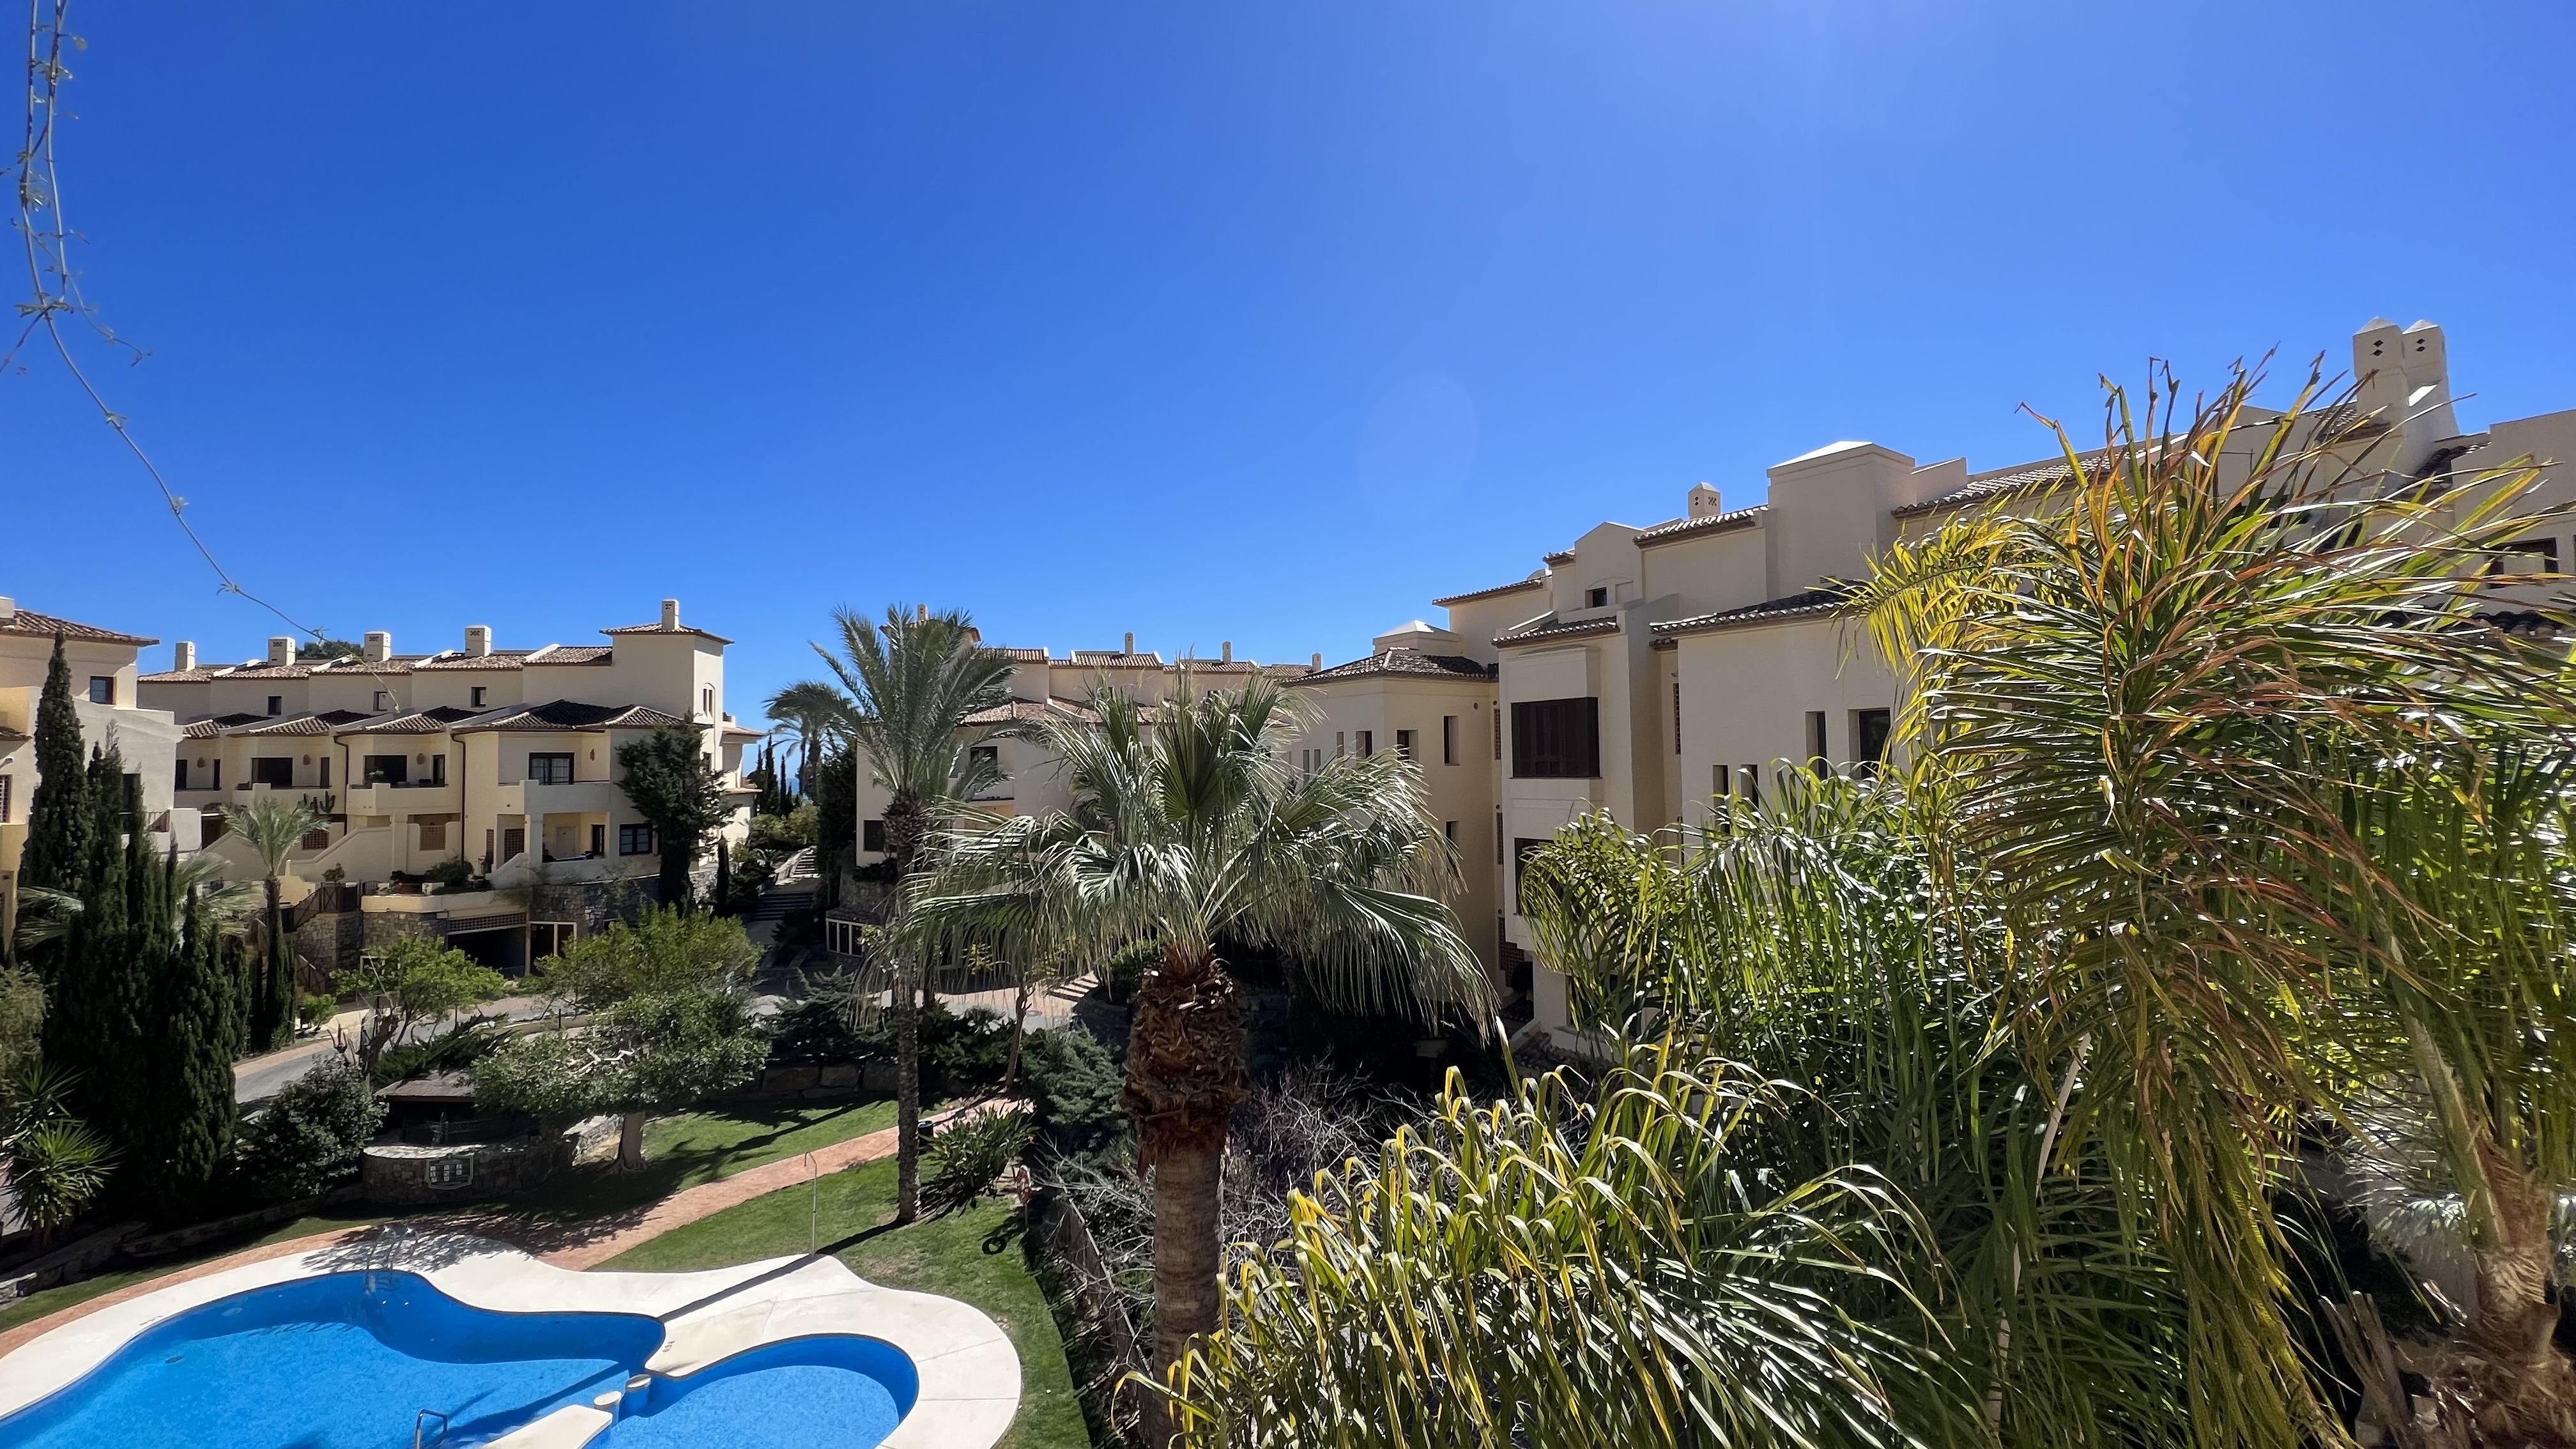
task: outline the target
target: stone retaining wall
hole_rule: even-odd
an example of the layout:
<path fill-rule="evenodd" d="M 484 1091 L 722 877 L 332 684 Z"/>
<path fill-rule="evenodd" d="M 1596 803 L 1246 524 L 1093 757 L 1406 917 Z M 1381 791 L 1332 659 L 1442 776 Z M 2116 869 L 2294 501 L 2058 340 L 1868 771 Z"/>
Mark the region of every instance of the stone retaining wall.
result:
<path fill-rule="evenodd" d="M 361 1183 L 366 1200 L 379 1205 L 408 1206 L 509 1194 L 535 1187 L 572 1166 L 603 1161 L 615 1155 L 619 1120 L 613 1116 L 598 1116 L 556 1133 L 540 1133 L 504 1141 L 426 1146 L 393 1143 L 370 1146 L 362 1154 Z"/>

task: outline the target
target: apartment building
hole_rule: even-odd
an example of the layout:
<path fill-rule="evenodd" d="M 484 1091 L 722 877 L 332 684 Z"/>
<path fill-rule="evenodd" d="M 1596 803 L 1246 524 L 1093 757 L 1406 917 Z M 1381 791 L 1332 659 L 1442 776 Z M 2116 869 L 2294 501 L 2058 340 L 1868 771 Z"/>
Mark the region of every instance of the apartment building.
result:
<path fill-rule="evenodd" d="M 1263 664 L 1235 658 L 1231 641 L 1222 644 L 1219 658 L 1166 660 L 1157 652 L 1139 652 L 1129 631 L 1120 650 L 1075 650 L 1059 657 L 1043 647 L 996 647 L 1013 665 L 1006 686 L 1010 700 L 967 720 L 968 748 L 989 751 L 1001 780 L 975 797 L 976 808 L 999 815 L 1035 815 L 1071 807 L 1071 789 L 1054 754 L 1036 739 L 1008 737 L 984 738 L 1004 725 L 1046 719 L 1092 718 L 1085 701 L 1097 688 L 1109 687 L 1149 707 L 1176 697 L 1185 671 L 1194 690 L 1222 689 L 1258 674 L 1289 681 L 1311 672 L 1312 665 Z M 856 805 L 860 829 L 856 863 L 864 868 L 887 860 L 883 817 L 890 795 L 869 771 L 860 772 Z"/>
<path fill-rule="evenodd" d="M 90 747 L 115 747 L 140 786 L 145 822 L 157 849 L 195 850 L 199 842 L 193 814 L 173 813 L 171 771 L 180 732 L 170 714 L 141 706 L 137 690 L 139 650 L 158 641 L 17 607 L 15 600 L 0 596 L 0 939 L 14 933 L 18 868 L 39 771 L 33 739 L 37 710 L 57 637 L 62 642 L 84 740 Z"/>
<path fill-rule="evenodd" d="M 1400 724 L 1389 704 L 1417 688 L 1375 663 L 1400 648 L 1493 665 L 1483 684 L 1462 668 L 1443 669 L 1438 714 L 1483 704 L 1495 734 L 1487 757 L 1490 824 L 1471 813 L 1472 786 L 1452 786 L 1462 858 L 1488 876 L 1459 908 L 1472 927 L 1492 901 L 1499 975 L 1530 990 L 1536 1023 L 1571 1048 L 1564 981 L 1526 960 L 1535 943 L 1513 905 L 1518 861 L 1579 814 L 1603 809 L 1631 830 L 1704 821 L 1715 796 L 1757 794 L 1780 767 L 1854 768 L 1884 759 L 1903 682 L 1835 612 L 1841 582 L 1865 576 L 1873 554 L 1974 507 L 2046 508 L 2071 479 L 2062 457 L 1973 472 L 1962 458 L 1927 463 L 1876 442 L 1845 440 L 1768 468 L 1766 502 L 1730 511 L 1713 485 L 1691 488 L 1683 516 L 1644 527 L 1602 522 L 1520 581 L 1434 600 L 1448 611 L 1448 629 L 1381 636 L 1371 657 L 1316 673 L 1319 718 L 1303 749 L 1385 747 L 1390 729 L 1424 730 L 1432 705 L 1406 702 Z M 2442 329 L 2373 320 L 2353 338 L 2353 370 L 2374 466 L 2403 479 L 2530 459 L 2576 459 L 2576 410 L 2510 421 L 2463 435 L 2454 417 Z M 2524 546 L 2533 569 L 2554 571 L 2576 556 L 2564 523 L 2536 530 Z M 2541 504 L 2576 503 L 2576 468 L 2545 470 Z M 2536 586 L 2497 582 L 2499 608 L 2509 608 Z"/>
<path fill-rule="evenodd" d="M 204 819 L 207 848 L 246 873 L 259 869 L 245 847 L 223 836 L 221 807 L 277 793 L 307 799 L 328 818 L 290 861 L 299 883 L 319 882 L 331 871 L 388 899 L 370 907 L 395 912 L 407 878 L 460 859 L 499 889 L 649 880 L 656 870 L 654 832 L 623 796 L 616 749 L 663 726 L 695 726 L 737 804 L 727 835 L 746 835 L 753 790 L 741 780 L 741 751 L 762 733 L 739 725 L 723 709 L 723 637 L 682 622 L 677 600 L 664 600 L 656 622 L 602 630 L 609 644 L 500 648 L 486 625 L 467 626 L 457 647 L 426 654 L 398 654 L 386 632 L 370 632 L 357 656 L 299 661 L 292 638 L 272 638 L 264 658 L 228 665 L 200 665 L 189 642 L 175 645 L 172 669 L 139 679 L 141 698 L 181 720 L 183 737 L 166 777 L 176 808 Z M 497 908 L 495 930 L 528 925 Z"/>

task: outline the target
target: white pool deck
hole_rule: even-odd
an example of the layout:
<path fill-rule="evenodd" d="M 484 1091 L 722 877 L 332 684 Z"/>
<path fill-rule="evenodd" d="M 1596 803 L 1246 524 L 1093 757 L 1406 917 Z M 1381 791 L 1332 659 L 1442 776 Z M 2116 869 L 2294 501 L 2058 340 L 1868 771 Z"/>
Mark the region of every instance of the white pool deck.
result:
<path fill-rule="evenodd" d="M 646 1315 L 664 1320 L 666 1339 L 645 1370 L 679 1379 L 733 1355 L 771 1343 L 821 1334 L 854 1334 L 887 1342 L 910 1357 L 919 1375 L 919 1398 L 883 1443 L 886 1449 L 988 1449 L 1007 1429 L 1017 1408 L 1022 1375 L 1015 1350 L 999 1325 L 969 1305 L 942 1297 L 879 1287 L 860 1278 L 834 1257 L 777 1258 L 704 1272 L 667 1274 L 565 1270 L 504 1244 L 446 1233 L 387 1234 L 210 1274 L 101 1309 L 43 1334 L 0 1360 L 0 1416 L 17 1411 L 89 1374 L 135 1336 L 175 1314 L 242 1292 L 324 1274 L 371 1270 L 415 1273 L 458 1302 L 498 1312 L 608 1312 Z M 487 1449 L 580 1449 L 614 1421 L 602 1409 L 571 1405 L 488 1442 Z"/>

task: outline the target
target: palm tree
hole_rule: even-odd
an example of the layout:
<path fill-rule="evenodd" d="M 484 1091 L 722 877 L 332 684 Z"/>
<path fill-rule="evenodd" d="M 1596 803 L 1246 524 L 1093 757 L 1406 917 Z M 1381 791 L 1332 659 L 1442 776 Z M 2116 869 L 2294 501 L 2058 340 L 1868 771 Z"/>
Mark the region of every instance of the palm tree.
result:
<path fill-rule="evenodd" d="M 2536 1423 L 2576 1436 L 2576 1373 L 2547 1337 L 2558 1311 L 2546 1301 L 2550 1194 L 2576 1170 L 2576 1089 L 2564 1055 L 2576 1022 L 2567 951 L 2569 729 L 2576 711 L 2561 640 L 2576 621 L 2562 604 L 2537 607 L 2543 631 L 2497 626 L 2480 579 L 2515 541 L 2563 517 L 2531 510 L 2528 459 L 2470 476 L 2391 474 L 2368 429 L 2316 408 L 2315 378 L 2286 415 L 2255 414 L 2244 375 L 2177 426 L 2170 378 L 2152 388 L 2142 421 L 2115 390 L 2106 447 L 2092 456 L 2068 447 L 2064 506 L 1970 517 L 1889 554 L 1853 606 L 1918 680 L 1907 723 L 1948 852 L 1992 886 L 2000 922 L 2016 943 L 2008 1025 L 2067 1113 L 2065 1141 L 2098 1153 L 2134 1220 L 2155 1222 L 2188 1318 L 2182 1392 L 2206 1441 L 2277 1445 L 2337 1437 L 2297 1344 L 2285 1229 L 2276 1216 L 2302 1110 L 2348 1111 L 2355 1082 L 2375 1093 L 2402 1086 L 2428 1105 L 2480 1265 L 2470 1389 L 2521 1437 Z"/>
<path fill-rule="evenodd" d="M 1017 959 L 1070 951 L 1090 960 L 1113 945 L 1153 939 L 1162 949 L 1137 998 L 1127 1062 L 1126 1104 L 1139 1132 L 1141 1161 L 1154 1170 L 1155 1371 L 1168 1372 L 1194 1341 L 1218 1326 L 1218 1179 L 1229 1117 L 1249 1086 L 1236 990 L 1220 954 L 1228 945 L 1275 946 L 1325 1002 L 1363 1010 L 1405 1004 L 1428 1016 L 1454 1004 L 1481 1020 L 1491 987 L 1437 890 L 1456 870 L 1416 768 L 1395 753 L 1340 760 L 1302 783 L 1287 762 L 1300 723 L 1280 688 L 1260 678 L 1236 692 L 1192 694 L 1185 674 L 1178 699 L 1156 707 L 1149 731 L 1143 706 L 1104 687 L 1087 702 L 1096 722 L 1072 718 L 1037 723 L 1033 732 L 1061 761 L 1076 802 L 1068 812 L 972 822 L 939 838 L 940 864 L 906 888 L 905 921 L 917 941 L 973 938 Z"/>
<path fill-rule="evenodd" d="M 249 1010 L 250 1045 L 263 1052 L 284 1045 L 293 1028 L 294 953 L 286 932 L 282 882 L 288 858 L 308 834 L 325 826 L 326 818 L 306 800 L 263 794 L 247 806 L 226 805 L 224 811 L 229 833 L 238 835 L 260 860 L 264 873 L 266 958 Z"/>
<path fill-rule="evenodd" d="M 839 655 L 814 646 L 848 692 L 845 696 L 822 682 L 791 686 L 772 698 L 815 708 L 816 732 L 839 731 L 866 756 L 874 777 L 889 797 L 883 818 L 887 848 L 898 878 L 914 871 L 933 828 L 994 778 L 994 764 L 970 747 L 991 732 L 970 729 L 968 718 L 1006 703 L 1011 661 L 998 651 L 984 648 L 966 613 L 889 607 L 881 624 L 844 608 L 833 615 L 842 635 Z M 891 976 L 898 1056 L 898 1221 L 912 1221 L 919 1208 L 920 1110 L 918 995 L 927 948 L 894 951 Z"/>
<path fill-rule="evenodd" d="M 813 775 L 822 750 L 836 734 L 845 734 L 854 709 L 848 696 L 823 681 L 803 681 L 786 686 L 770 696 L 766 706 L 767 717 L 795 739 L 799 752 L 798 794 L 811 799 Z"/>

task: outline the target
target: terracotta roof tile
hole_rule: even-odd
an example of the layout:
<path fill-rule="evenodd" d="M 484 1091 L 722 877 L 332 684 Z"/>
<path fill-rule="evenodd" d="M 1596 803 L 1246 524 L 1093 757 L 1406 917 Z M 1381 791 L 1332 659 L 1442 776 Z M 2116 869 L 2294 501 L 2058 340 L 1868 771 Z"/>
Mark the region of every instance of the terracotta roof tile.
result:
<path fill-rule="evenodd" d="M 49 639 L 59 633 L 67 642 L 101 643 L 142 646 L 160 642 L 154 639 L 131 635 L 21 608 L 8 620 L 0 620 L 0 634 Z"/>
<path fill-rule="evenodd" d="M 453 728 L 455 733 L 501 731 L 524 732 L 549 731 L 586 731 L 619 728 L 649 728 L 691 725 L 691 721 L 645 705 L 601 705 L 558 700 L 531 706 L 508 706 L 486 712 Z"/>
<path fill-rule="evenodd" d="M 423 710 L 372 716 L 334 732 L 340 735 L 444 734 L 455 724 L 489 712 L 450 706 L 439 706 Z"/>
<path fill-rule="evenodd" d="M 1619 633 L 1621 629 L 1621 616 L 1615 614 L 1592 619 L 1565 623 L 1553 622 L 1533 624 L 1496 637 L 1493 643 L 1502 647 Z"/>
<path fill-rule="evenodd" d="M 1454 678 L 1484 680 L 1494 677 L 1492 668 L 1469 657 L 1450 655 L 1432 655 L 1401 648 L 1381 651 L 1369 656 L 1306 674 L 1290 683 L 1300 686 L 1374 677 Z"/>
<path fill-rule="evenodd" d="M 1525 590 L 1545 587 L 1544 570 L 1516 582 L 1433 599 L 1433 605 L 1444 607 L 1499 597 Z"/>
<path fill-rule="evenodd" d="M 220 733 L 227 737 L 318 736 L 332 734 L 341 727 L 370 717 L 364 711 L 334 710 L 271 718 L 263 717 L 256 723 L 224 727 Z"/>
<path fill-rule="evenodd" d="M 1795 594 L 1729 610 L 1655 624 L 1652 629 L 1660 636 L 1702 632 L 1830 615 L 1848 596 L 1848 586 L 1829 585 Z"/>
<path fill-rule="evenodd" d="M 611 663 L 614 646 L 572 646 L 553 644 L 531 652 L 528 663 L 544 665 L 587 665 Z"/>
<path fill-rule="evenodd" d="M 1757 504 L 1745 508 L 1697 519 L 1685 519 L 1655 526 L 1637 534 L 1633 540 L 1638 547 L 1649 547 L 1664 543 L 1740 530 L 1757 526 L 1768 509 L 1768 504 Z"/>
<path fill-rule="evenodd" d="M 444 651 L 421 662 L 416 668 L 429 671 L 510 671 L 519 669 L 529 656 L 540 651 L 532 650 L 496 650 L 480 656 L 469 655 L 461 650 Z"/>
<path fill-rule="evenodd" d="M 221 671 L 202 667 L 185 670 L 174 670 L 138 675 L 138 682 L 179 683 L 208 682 L 216 677 Z"/>
<path fill-rule="evenodd" d="M 1577 552 L 1571 548 L 1543 555 L 1543 562 L 1553 568 L 1574 562 L 1577 557 Z"/>
<path fill-rule="evenodd" d="M 666 628 L 658 622 L 645 624 L 603 629 L 601 633 L 611 636 L 650 634 L 678 634 L 693 635 L 710 639 L 720 644 L 730 644 L 734 641 L 706 630 L 683 624 L 676 628 Z"/>
<path fill-rule="evenodd" d="M 271 717 L 249 713 L 232 713 L 189 722 L 182 730 L 183 737 L 193 739 L 215 738 L 237 726 L 263 722 Z"/>

